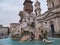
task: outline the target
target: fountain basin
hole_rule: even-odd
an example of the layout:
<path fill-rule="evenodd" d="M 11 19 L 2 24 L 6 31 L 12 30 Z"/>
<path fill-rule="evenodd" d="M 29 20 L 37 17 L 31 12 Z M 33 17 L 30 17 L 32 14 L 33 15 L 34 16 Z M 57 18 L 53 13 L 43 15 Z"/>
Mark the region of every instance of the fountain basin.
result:
<path fill-rule="evenodd" d="M 53 41 L 51 44 L 45 43 L 42 41 L 37 40 L 33 41 L 30 41 L 22 42 L 9 38 L 5 38 L 7 39 L 0 39 L 0 45 L 60 45 L 60 38 L 50 38 L 48 39 Z"/>

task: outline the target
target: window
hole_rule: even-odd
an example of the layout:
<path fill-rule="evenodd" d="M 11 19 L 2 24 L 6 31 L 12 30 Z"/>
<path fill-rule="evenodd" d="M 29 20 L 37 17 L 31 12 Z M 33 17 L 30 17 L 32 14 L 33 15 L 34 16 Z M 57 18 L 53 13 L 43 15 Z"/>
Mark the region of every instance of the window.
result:
<path fill-rule="evenodd" d="M 45 26 L 47 26 L 47 22 L 45 22 Z"/>

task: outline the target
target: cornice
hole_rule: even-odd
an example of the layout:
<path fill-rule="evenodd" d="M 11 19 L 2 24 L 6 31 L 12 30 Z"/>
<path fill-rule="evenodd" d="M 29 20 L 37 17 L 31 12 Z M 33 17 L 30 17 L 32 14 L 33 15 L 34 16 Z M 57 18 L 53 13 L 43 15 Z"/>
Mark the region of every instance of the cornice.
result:
<path fill-rule="evenodd" d="M 49 20 L 55 18 L 60 17 L 59 13 L 60 15 L 60 11 L 58 12 L 51 12 L 54 10 L 48 10 L 50 11 L 46 11 L 41 17 L 37 18 L 37 21 L 40 22 L 47 20 Z"/>
<path fill-rule="evenodd" d="M 51 8 L 48 8 L 50 11 L 55 9 L 60 8 L 60 5 L 57 5 Z"/>

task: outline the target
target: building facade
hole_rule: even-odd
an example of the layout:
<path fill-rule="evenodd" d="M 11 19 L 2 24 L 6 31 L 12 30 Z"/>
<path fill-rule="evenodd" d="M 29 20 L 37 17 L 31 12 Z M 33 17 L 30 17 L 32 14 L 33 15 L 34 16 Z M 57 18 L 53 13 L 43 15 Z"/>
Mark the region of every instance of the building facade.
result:
<path fill-rule="evenodd" d="M 37 18 L 39 23 L 41 23 L 43 26 L 44 28 L 44 24 L 46 28 L 47 26 L 48 31 L 52 34 L 57 33 L 55 34 L 60 34 L 60 0 L 47 0 L 47 2 L 48 10 L 43 14 L 41 14 L 41 16 Z"/>
<path fill-rule="evenodd" d="M 0 38 L 7 38 L 9 35 L 9 28 L 7 27 L 3 27 L 1 24 L 0 26 Z"/>

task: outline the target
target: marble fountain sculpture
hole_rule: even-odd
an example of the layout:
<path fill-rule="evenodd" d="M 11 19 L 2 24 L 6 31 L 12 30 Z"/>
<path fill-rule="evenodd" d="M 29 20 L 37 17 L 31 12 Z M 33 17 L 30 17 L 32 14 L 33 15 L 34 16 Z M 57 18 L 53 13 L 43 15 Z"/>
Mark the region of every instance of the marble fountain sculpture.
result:
<path fill-rule="evenodd" d="M 43 33 L 45 33 L 45 27 L 43 28 L 41 24 L 39 25 L 36 19 L 36 17 L 33 13 L 29 14 L 23 11 L 19 11 L 21 12 L 19 14 L 21 18 L 20 23 L 20 25 L 19 25 L 14 29 L 13 29 L 11 34 L 10 34 L 13 39 L 16 39 L 23 42 L 27 40 L 39 40 L 40 38 L 39 37 L 43 38 L 42 41 L 45 42 L 45 41 L 49 43 L 50 43 L 52 42 L 45 39 L 47 39 L 47 35 L 44 39 L 44 37 Z M 16 30 L 14 33 L 12 32 L 15 30 Z M 44 31 L 39 31 L 42 30 Z"/>
<path fill-rule="evenodd" d="M 37 15 L 33 13 L 33 6 L 32 6 L 32 1 L 31 0 L 25 0 L 25 2 L 24 2 L 24 8 L 23 11 L 21 11 L 19 12 L 19 15 L 21 19 L 20 18 L 19 25 L 18 26 L 16 26 L 16 28 L 12 29 L 11 34 L 10 34 L 10 37 L 12 37 L 13 39 L 16 39 L 23 42 L 23 41 L 26 41 L 26 40 L 39 40 L 40 39 L 44 41 L 46 41 L 45 39 L 47 39 L 47 34 L 46 34 L 47 32 L 45 28 L 43 28 L 42 23 L 40 24 L 40 23 L 38 23 L 38 21 L 37 21 Z M 28 2 L 29 5 L 28 6 L 30 5 L 31 6 L 31 8 L 27 8 L 27 5 L 26 4 Z M 47 42 L 49 42 L 48 39 Z M 38 0 L 37 1 L 38 2 Z M 38 4 L 38 3 L 37 3 Z M 44 40 L 43 39 L 44 39 Z"/>

